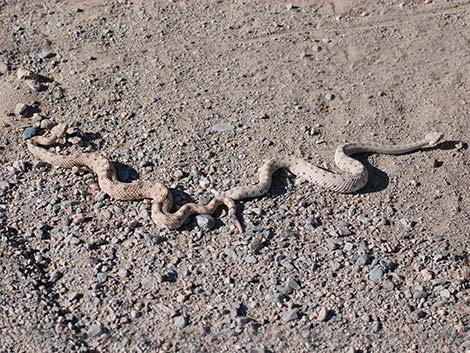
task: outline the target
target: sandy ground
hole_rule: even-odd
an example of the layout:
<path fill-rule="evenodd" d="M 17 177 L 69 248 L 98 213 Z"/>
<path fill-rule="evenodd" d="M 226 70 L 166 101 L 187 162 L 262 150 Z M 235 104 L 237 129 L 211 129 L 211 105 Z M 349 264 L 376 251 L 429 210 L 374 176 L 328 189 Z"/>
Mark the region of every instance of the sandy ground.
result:
<path fill-rule="evenodd" d="M 470 172 L 467 144 L 470 139 L 470 5 L 464 1 L 406 1 L 297 3 L 224 1 L 196 2 L 0 1 L 0 352 L 327 352 L 470 352 L 469 240 Z M 267 157 L 295 155 L 334 171 L 333 152 L 337 145 L 346 141 L 405 143 L 420 140 L 430 130 L 443 132 L 447 142 L 434 149 L 398 156 L 373 155 L 361 158 L 369 167 L 370 181 L 363 191 L 351 195 L 333 194 L 282 171 L 276 174 L 269 195 L 239 204 L 246 231 L 239 235 L 223 211 L 213 217 L 192 217 L 180 230 L 168 231 L 151 222 L 149 201 L 118 202 L 99 192 L 95 175 L 84 169 L 72 171 L 44 165 L 29 153 L 23 141 L 30 134 L 45 133 L 54 122 L 70 122 L 85 151 L 97 150 L 122 165 L 119 170 L 120 179 L 157 179 L 171 188 L 178 205 L 188 201 L 207 202 L 215 192 L 255 181 L 257 168 Z"/>

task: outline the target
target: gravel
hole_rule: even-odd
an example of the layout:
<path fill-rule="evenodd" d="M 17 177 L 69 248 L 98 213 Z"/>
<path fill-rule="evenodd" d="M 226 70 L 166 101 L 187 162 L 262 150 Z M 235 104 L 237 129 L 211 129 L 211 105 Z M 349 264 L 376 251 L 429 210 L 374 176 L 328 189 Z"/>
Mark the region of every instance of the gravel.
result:
<path fill-rule="evenodd" d="M 1 11 L 2 42 L 0 75 L 0 314 L 0 351 L 89 352 L 218 352 L 235 351 L 258 352 L 465 352 L 467 348 L 468 256 L 469 162 L 469 115 L 464 93 L 468 80 L 467 45 L 461 31 L 468 26 L 470 10 L 462 1 L 394 4 L 368 1 L 351 4 L 334 2 L 281 5 L 231 1 L 158 3 L 121 1 L 105 2 L 5 2 Z M 357 157 L 369 163 L 370 179 L 364 190 L 350 194 L 330 192 L 287 170 L 274 173 L 271 189 L 266 195 L 236 202 L 246 232 L 239 234 L 222 206 L 211 216 L 191 216 L 181 228 L 172 231 L 152 222 L 150 200 L 116 200 L 101 190 L 95 174 L 85 167 L 61 168 L 36 160 L 23 141 L 38 134 L 46 135 L 55 123 L 70 122 L 68 139 L 49 149 L 50 153 L 98 152 L 116 163 L 120 181 L 156 180 L 169 187 L 175 201 L 170 213 L 187 202 L 206 203 L 215 195 L 238 185 L 256 183 L 256 170 L 268 158 L 284 156 L 301 157 L 328 170 L 338 172 L 333 160 L 336 146 L 345 142 L 372 141 L 380 144 L 418 141 L 430 128 L 442 131 L 450 141 L 445 146 L 399 156 L 375 155 Z"/>

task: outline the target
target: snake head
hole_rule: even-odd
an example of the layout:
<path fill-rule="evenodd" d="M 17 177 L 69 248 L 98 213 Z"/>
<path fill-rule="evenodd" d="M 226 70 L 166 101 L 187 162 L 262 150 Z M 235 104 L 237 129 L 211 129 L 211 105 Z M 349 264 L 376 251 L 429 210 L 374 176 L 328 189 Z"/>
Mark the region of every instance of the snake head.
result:
<path fill-rule="evenodd" d="M 440 143 L 441 140 L 443 136 L 443 134 L 438 132 L 431 132 L 425 135 L 425 140 L 428 144 L 427 148 L 428 147 L 433 147 Z"/>

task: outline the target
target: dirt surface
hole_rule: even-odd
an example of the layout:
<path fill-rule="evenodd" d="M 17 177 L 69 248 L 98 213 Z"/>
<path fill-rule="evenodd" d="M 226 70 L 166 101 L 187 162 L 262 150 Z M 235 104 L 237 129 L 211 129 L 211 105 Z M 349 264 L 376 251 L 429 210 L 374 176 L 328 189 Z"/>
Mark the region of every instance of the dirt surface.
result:
<path fill-rule="evenodd" d="M 469 352 L 469 297 L 470 175 L 468 144 L 470 137 L 470 5 L 464 1 L 391 1 L 381 2 L 287 3 L 227 1 L 193 2 L 3 1 L 0 11 L 0 352 L 319 352 Z M 120 164 L 119 175 L 125 182 L 139 177 L 160 180 L 172 189 L 177 205 L 188 201 L 207 202 L 215 192 L 256 180 L 256 167 L 267 158 L 279 155 L 298 155 L 333 170 L 334 147 L 346 141 L 405 143 L 419 140 L 430 130 L 440 130 L 448 141 L 437 148 L 400 156 L 367 156 L 371 180 L 363 191 L 349 196 L 326 191 L 283 172 L 276 173 L 270 193 L 262 198 L 239 203 L 247 231 L 239 235 L 224 212 L 211 217 L 193 217 L 180 230 L 168 231 L 151 222 L 149 201 L 116 201 L 99 192 L 95 175 L 85 169 L 67 170 L 45 165 L 30 155 L 22 139 L 44 132 L 55 122 L 68 122 L 75 127 L 71 133 L 84 151 L 97 150 Z"/>

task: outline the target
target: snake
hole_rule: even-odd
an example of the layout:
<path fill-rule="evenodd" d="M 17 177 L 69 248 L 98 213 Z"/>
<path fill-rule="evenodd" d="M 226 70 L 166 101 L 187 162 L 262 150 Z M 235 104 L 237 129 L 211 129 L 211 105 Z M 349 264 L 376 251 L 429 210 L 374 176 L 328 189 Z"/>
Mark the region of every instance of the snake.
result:
<path fill-rule="evenodd" d="M 157 224 L 162 225 L 170 229 L 176 229 L 182 226 L 191 215 L 205 214 L 210 215 L 214 214 L 219 207 L 226 206 L 228 215 L 239 231 L 243 233 L 243 227 L 237 215 L 237 201 L 253 198 L 257 198 L 269 192 L 271 186 L 273 174 L 280 169 L 286 169 L 295 175 L 324 188 L 340 193 L 352 193 L 362 189 L 368 182 L 368 172 L 365 165 L 351 156 L 362 153 L 373 153 L 393 155 L 397 155 L 434 147 L 441 142 L 443 135 L 438 132 L 431 132 L 425 135 L 423 140 L 412 143 L 400 145 L 380 145 L 372 143 L 345 143 L 338 146 L 335 152 L 335 164 L 343 172 L 339 174 L 314 165 L 307 161 L 294 157 L 279 157 L 266 160 L 258 170 L 258 182 L 251 185 L 241 185 L 215 196 L 206 204 L 186 203 L 176 210 L 172 212 L 173 200 L 171 192 L 164 184 L 154 180 L 137 180 L 130 183 L 119 181 L 115 165 L 99 152 L 74 152 L 70 154 L 61 154 L 50 152 L 49 148 L 66 136 L 67 124 L 62 122 L 51 129 L 49 136 L 38 135 L 32 137 L 26 141 L 28 150 L 37 158 L 48 164 L 64 168 L 69 168 L 85 166 L 97 174 L 99 188 L 111 197 L 117 200 L 135 200 L 150 199 L 152 204 L 151 211 L 151 218 Z"/>

